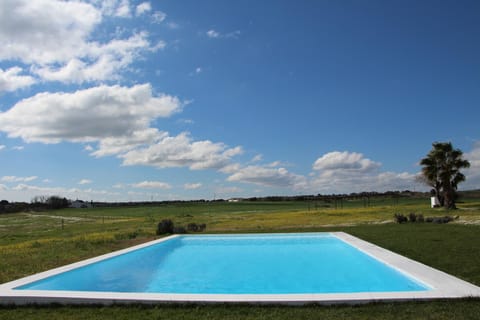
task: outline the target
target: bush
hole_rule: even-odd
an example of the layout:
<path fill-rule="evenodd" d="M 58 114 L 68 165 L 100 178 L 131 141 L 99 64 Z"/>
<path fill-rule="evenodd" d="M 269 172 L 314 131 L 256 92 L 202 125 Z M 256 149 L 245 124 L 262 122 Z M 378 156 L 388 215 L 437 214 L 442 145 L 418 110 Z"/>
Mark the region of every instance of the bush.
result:
<path fill-rule="evenodd" d="M 199 230 L 199 226 L 195 223 L 189 223 L 187 226 L 187 230 L 190 232 L 198 232 Z"/>
<path fill-rule="evenodd" d="M 189 223 L 186 228 L 188 232 L 203 232 L 206 228 L 206 224 L 202 223 L 204 224 Z"/>
<path fill-rule="evenodd" d="M 402 223 L 408 222 L 407 216 L 406 218 L 403 214 L 401 214 L 395 213 L 394 215 L 394 219 L 396 222 L 401 224 Z"/>
<path fill-rule="evenodd" d="M 442 217 L 427 217 L 425 221 L 430 223 L 443 224 L 453 221 L 455 219 L 451 216 L 446 216 Z M 457 219 L 458 219 L 458 216 L 454 218 Z"/>
<path fill-rule="evenodd" d="M 423 223 L 424 221 L 424 216 L 422 214 L 418 214 L 420 215 L 417 215 L 416 220 L 417 218 L 417 222 Z"/>
<path fill-rule="evenodd" d="M 413 222 L 413 223 L 417 221 L 417 216 L 416 214 L 412 212 L 412 213 L 409 214 L 408 218 L 409 222 Z"/>
<path fill-rule="evenodd" d="M 170 234 L 174 233 L 174 226 L 173 222 L 169 219 L 164 219 L 158 224 L 156 232 L 157 235 Z"/>
<path fill-rule="evenodd" d="M 187 233 L 186 229 L 183 227 L 181 226 L 177 226 L 179 227 L 173 227 L 173 232 L 171 233 L 178 234 L 183 234 Z"/>

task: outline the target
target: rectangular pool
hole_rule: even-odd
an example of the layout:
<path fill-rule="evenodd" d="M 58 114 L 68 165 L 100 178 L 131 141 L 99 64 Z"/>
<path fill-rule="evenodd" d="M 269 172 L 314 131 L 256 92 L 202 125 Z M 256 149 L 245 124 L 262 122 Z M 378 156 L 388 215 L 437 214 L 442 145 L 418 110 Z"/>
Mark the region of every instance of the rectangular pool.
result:
<path fill-rule="evenodd" d="M 441 282 L 455 280 L 455 292 L 462 286 L 468 289 L 462 296 L 478 295 L 480 291 L 477 287 L 344 233 L 299 233 L 295 234 L 200 235 L 173 236 L 125 250 L 15 281 L 0 287 L 0 302 L 3 294 L 5 300 L 25 302 L 43 302 L 93 302 L 190 301 L 287 302 L 326 302 L 418 299 L 422 298 L 449 297 Z"/>
<path fill-rule="evenodd" d="M 331 234 L 318 234 L 312 235 L 297 234 L 293 235 L 261 235 L 181 236 L 144 248 L 127 253 L 15 288 L 17 290 L 47 290 L 141 292 L 170 293 L 221 294 L 328 293 L 351 292 L 421 291 L 428 290 L 427 286 L 371 257 Z"/>

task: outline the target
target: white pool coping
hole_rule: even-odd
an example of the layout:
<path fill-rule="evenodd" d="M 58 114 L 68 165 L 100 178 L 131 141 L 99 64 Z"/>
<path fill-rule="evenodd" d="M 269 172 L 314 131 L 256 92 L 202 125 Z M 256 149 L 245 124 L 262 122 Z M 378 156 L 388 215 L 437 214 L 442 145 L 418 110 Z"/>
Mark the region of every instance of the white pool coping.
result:
<path fill-rule="evenodd" d="M 168 240 L 179 236 L 175 235 L 75 263 L 23 278 L 0 285 L 0 304 L 6 305 L 11 304 L 19 305 L 28 304 L 46 304 L 50 303 L 73 304 L 155 303 L 238 303 L 261 304 L 293 304 L 298 305 L 311 303 L 326 304 L 352 304 L 382 301 L 394 301 L 425 300 L 455 298 L 480 297 L 480 287 L 474 285 L 448 274 L 395 253 L 343 232 L 328 232 L 367 254 L 429 287 L 428 291 L 384 292 L 345 293 L 299 294 L 180 294 L 148 293 L 98 292 L 72 291 L 20 290 L 14 290 L 14 288 L 89 264 Z M 232 236 L 231 233 L 224 236 Z"/>

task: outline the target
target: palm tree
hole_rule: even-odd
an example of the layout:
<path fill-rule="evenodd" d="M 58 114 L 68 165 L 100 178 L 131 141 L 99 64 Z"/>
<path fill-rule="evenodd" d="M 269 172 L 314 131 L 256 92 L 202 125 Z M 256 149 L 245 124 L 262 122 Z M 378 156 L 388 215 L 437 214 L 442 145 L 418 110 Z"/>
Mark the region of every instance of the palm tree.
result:
<path fill-rule="evenodd" d="M 455 208 L 455 197 L 457 188 L 459 183 L 465 181 L 465 175 L 460 172 L 461 169 L 470 167 L 470 163 L 466 160 L 462 158 L 463 152 L 459 149 L 454 149 L 451 142 L 436 142 L 432 144 L 433 148 L 429 152 L 426 157 L 422 159 L 420 163 L 422 166 L 422 178 L 428 185 L 432 187 L 439 200 L 440 204 L 446 208 L 451 209 Z"/>

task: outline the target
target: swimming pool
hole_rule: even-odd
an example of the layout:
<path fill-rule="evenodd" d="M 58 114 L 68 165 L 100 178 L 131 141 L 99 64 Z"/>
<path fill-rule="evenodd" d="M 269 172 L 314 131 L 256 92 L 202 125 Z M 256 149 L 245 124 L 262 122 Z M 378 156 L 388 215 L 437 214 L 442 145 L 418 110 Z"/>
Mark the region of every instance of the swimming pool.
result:
<path fill-rule="evenodd" d="M 186 235 L 170 237 L 19 280 L 0 286 L 0 297 L 14 302 L 33 301 L 77 302 L 186 301 L 309 302 L 369 301 L 383 299 L 389 300 L 480 295 L 479 288 L 433 269 L 344 233 L 303 233 L 297 234 L 198 235 Z"/>

